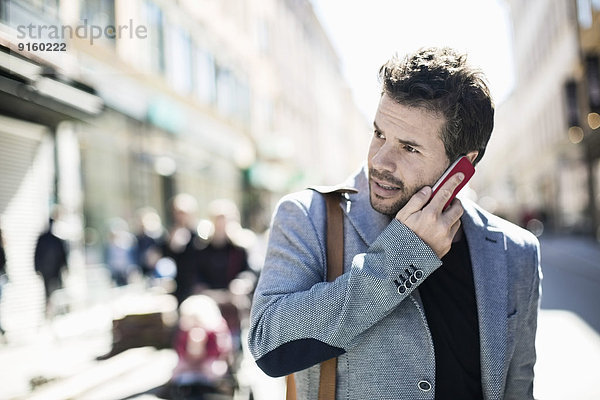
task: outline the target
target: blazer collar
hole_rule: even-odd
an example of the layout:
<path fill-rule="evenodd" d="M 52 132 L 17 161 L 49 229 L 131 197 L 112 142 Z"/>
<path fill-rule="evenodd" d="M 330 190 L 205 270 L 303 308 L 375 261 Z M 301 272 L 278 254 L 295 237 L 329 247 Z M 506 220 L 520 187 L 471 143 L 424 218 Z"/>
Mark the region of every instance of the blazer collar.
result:
<path fill-rule="evenodd" d="M 483 213 L 478 210 L 473 203 L 467 200 L 461 199 L 465 212 L 461 219 L 463 230 L 467 238 L 472 264 L 477 303 L 480 334 L 482 385 L 485 399 L 495 398 L 495 394 L 500 393 L 500 399 L 503 395 L 507 333 L 508 275 L 506 253 L 506 241 L 503 233 L 495 227 L 490 225 L 488 220 Z"/>

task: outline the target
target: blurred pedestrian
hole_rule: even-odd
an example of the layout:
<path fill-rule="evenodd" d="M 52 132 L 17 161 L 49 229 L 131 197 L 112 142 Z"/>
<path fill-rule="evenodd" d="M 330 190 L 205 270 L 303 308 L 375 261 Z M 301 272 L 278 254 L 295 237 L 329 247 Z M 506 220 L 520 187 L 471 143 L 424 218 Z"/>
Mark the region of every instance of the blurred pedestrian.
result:
<path fill-rule="evenodd" d="M 197 284 L 194 290 L 211 296 L 218 304 L 222 314 L 229 326 L 237 356 L 241 351 L 241 332 L 242 326 L 249 316 L 250 302 L 250 297 L 256 283 L 256 275 L 249 267 L 246 248 L 242 244 L 244 236 L 256 236 L 251 232 L 241 228 L 239 211 L 235 203 L 228 199 L 219 199 L 211 202 L 208 207 L 208 212 L 212 228 L 211 232 L 204 247 L 200 250 L 197 260 Z"/>
<path fill-rule="evenodd" d="M 170 209 L 173 221 L 168 230 L 168 235 L 166 243 L 164 247 L 164 256 L 172 258 L 175 262 L 176 268 L 175 285 L 176 283 L 175 295 L 180 305 L 192 293 L 196 282 L 197 272 L 197 266 L 196 264 L 199 250 L 202 245 L 202 242 L 197 233 L 195 227 L 195 214 L 197 210 L 197 202 L 195 198 L 189 194 L 182 193 L 175 196 L 170 202 Z"/>
<path fill-rule="evenodd" d="M 237 206 L 231 201 L 227 199 L 219 199 L 210 203 L 208 208 L 210 219 L 213 225 L 213 231 L 206 246 L 198 254 L 198 280 L 200 285 L 210 289 L 227 289 L 230 283 L 244 271 L 249 269 L 246 249 L 236 243 L 231 233 L 232 229 L 240 229 L 239 222 L 239 212 Z"/>
<path fill-rule="evenodd" d="M 208 296 L 202 295 L 191 295 L 180 305 L 180 316 L 174 338 L 173 346 L 178 356 L 178 362 L 172 373 L 172 377 L 167 387 L 170 394 L 169 398 L 177 399 L 182 398 L 207 399 L 212 398 L 209 394 L 215 394 L 219 393 L 233 395 L 235 381 L 232 372 L 232 339 L 226 322 L 216 302 Z M 220 395 L 214 398 L 222 398 Z"/>
<path fill-rule="evenodd" d="M 259 366 L 272 377 L 294 373 L 298 399 L 317 399 L 322 388 L 328 399 L 533 399 L 535 340 L 540 294 L 540 257 L 538 240 L 531 233 L 482 209 L 464 196 L 444 207 L 465 176 L 460 173 L 451 175 L 434 197 L 431 188 L 454 161 L 464 156 L 474 165 L 483 157 L 493 126 L 494 105 L 483 74 L 466 63 L 466 56 L 448 48 L 424 48 L 403 58 L 393 57 L 379 69 L 382 89 L 366 163 L 341 186 L 308 190 L 286 196 L 275 210 L 265 265 L 255 292 L 249 334 L 249 347 Z M 321 193 L 328 193 L 333 211 L 340 211 L 340 223 L 331 227 L 339 232 L 338 248 L 328 248 L 327 202 Z M 336 279 L 327 279 L 329 253 L 340 254 L 342 271 Z"/>
<path fill-rule="evenodd" d="M 123 286 L 129 284 L 132 273 L 137 269 L 135 257 L 135 236 L 129 231 L 129 227 L 126 221 L 121 218 L 114 218 L 109 221 L 108 241 L 106 245 L 105 254 L 105 259 L 113 280 L 117 286 Z"/>
<path fill-rule="evenodd" d="M 68 265 L 67 261 L 68 253 L 68 249 L 66 241 L 56 235 L 53 228 L 55 221 L 53 216 L 49 220 L 47 230 L 40 234 L 37 240 L 34 256 L 35 271 L 40 274 L 43 280 L 45 291 L 46 313 L 47 317 L 51 315 L 51 297 L 54 292 L 63 287 L 62 273 L 67 270 Z"/>
<path fill-rule="evenodd" d="M 153 208 L 145 207 L 137 211 L 140 226 L 136 238 L 136 261 L 145 277 L 152 278 L 156 276 L 156 264 L 162 257 L 166 239 L 166 233 L 159 215 Z"/>
<path fill-rule="evenodd" d="M 1 304 L 3 285 L 8 281 L 8 277 L 6 273 L 6 256 L 4 248 L 4 244 L 2 235 L 2 231 L 0 228 L 0 302 Z M 0 334 L 4 337 L 5 332 L 1 324 L 1 317 L 0 319 Z"/>

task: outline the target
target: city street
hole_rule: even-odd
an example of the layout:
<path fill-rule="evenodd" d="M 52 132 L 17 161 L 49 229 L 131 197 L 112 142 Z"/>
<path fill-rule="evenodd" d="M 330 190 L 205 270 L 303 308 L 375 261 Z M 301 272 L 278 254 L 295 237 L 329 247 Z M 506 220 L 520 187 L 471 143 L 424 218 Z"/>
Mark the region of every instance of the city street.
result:
<path fill-rule="evenodd" d="M 57 317 L 53 323 L 40 328 L 38 339 L 29 344 L 10 344 L 0 346 L 0 375 L 2 379 L 0 398 L 10 400 L 33 399 L 47 400 L 58 399 L 112 400 L 121 399 L 156 399 L 159 388 L 168 381 L 178 358 L 172 350 L 157 350 L 151 347 L 131 349 L 102 361 L 95 360 L 97 356 L 107 353 L 111 346 L 109 307 L 99 305 L 86 310 L 78 311 Z M 573 237 L 549 237 L 542 239 L 542 256 L 544 271 L 542 311 L 540 315 L 538 333 L 538 362 L 536 369 L 535 397 L 542 400 L 588 400 L 600 398 L 600 389 L 596 384 L 600 379 L 597 363 L 600 358 L 599 314 L 592 308 L 600 302 L 600 247 L 592 241 Z M 238 377 L 241 388 L 235 400 L 247 399 L 251 387 L 255 400 L 283 399 L 283 380 L 270 378 L 264 375 L 247 355 Z M 30 386 L 33 381 L 37 386 L 33 392 Z"/>
<path fill-rule="evenodd" d="M 125 0 L 0 0 L 0 400 L 279 400 L 286 397 L 285 377 L 270 378 L 257 366 L 247 346 L 253 287 L 265 267 L 257 298 L 279 309 L 254 309 L 259 322 L 252 334 L 260 360 L 286 372 L 293 369 L 296 346 L 318 339 L 347 350 L 347 366 L 337 365 L 354 397 L 413 397 L 443 395 L 460 398 L 444 386 L 443 371 L 452 370 L 439 354 L 448 338 L 474 344 L 468 353 L 448 341 L 458 363 L 472 361 L 465 374 L 478 369 L 478 357 L 506 367 L 508 383 L 533 381 L 533 398 L 540 400 L 600 400 L 600 29 L 600 0 L 417 2 L 341 2 L 322 0 L 207 1 Z M 464 278 L 453 278 L 434 290 L 433 301 L 450 307 L 419 309 L 418 325 L 406 321 L 415 298 L 395 297 L 397 291 L 416 289 L 432 272 L 416 264 L 404 269 L 389 251 L 380 254 L 391 267 L 364 269 L 326 289 L 343 287 L 344 307 L 325 323 L 318 307 L 330 293 L 316 286 L 302 294 L 280 288 L 303 286 L 315 258 L 327 268 L 327 236 L 314 222 L 323 210 L 316 198 L 293 194 L 313 185 L 351 184 L 374 202 L 366 209 L 393 212 L 415 188 L 438 177 L 443 165 L 466 154 L 477 171 L 462 194 L 496 215 L 525 227 L 540 238 L 543 280 L 537 324 L 535 378 L 518 370 L 533 370 L 533 337 L 532 302 L 521 301 L 534 291 L 518 280 L 530 259 L 523 255 L 506 276 L 493 263 L 505 258 L 500 245 L 482 267 L 487 278 L 475 281 L 476 316 L 460 302 L 473 306 L 473 293 L 463 291 Z M 374 239 L 380 228 L 352 197 L 345 210 L 361 217 L 342 230 L 350 245 Z M 503 376 L 483 366 L 483 392 L 497 392 Z M 432 364 L 423 366 L 420 338 L 435 344 L 437 378 Z M 364 288 L 377 287 L 364 300 L 351 284 L 364 278 Z M 318 389 L 318 377 L 309 372 L 300 386 Z M 303 366 L 315 350 L 302 347 L 296 363 Z M 274 255 L 272 268 L 265 266 L 265 254 Z M 485 254 L 471 245 L 472 260 Z M 489 236 L 486 241 L 502 245 L 501 237 Z M 459 394 L 462 376 L 451 381 Z M 505 324 L 512 334 L 502 343 Z M 524 368 L 517 353 L 530 360 Z M 319 329 L 324 337 L 304 332 Z"/>
<path fill-rule="evenodd" d="M 597 384 L 600 379 L 600 370 L 597 365 L 600 360 L 600 313 L 597 308 L 600 303 L 600 245 L 589 238 L 569 237 L 545 237 L 541 239 L 542 250 L 543 280 L 542 311 L 538 325 L 538 338 L 537 342 L 538 356 L 535 393 L 537 398 L 544 400 L 555 399 L 566 399 L 589 400 L 600 398 L 600 388 Z"/>
<path fill-rule="evenodd" d="M 598 309 L 600 302 L 600 249 L 596 243 L 589 239 L 566 237 L 568 238 L 559 238 L 549 237 L 542 240 L 542 259 L 544 279 L 543 286 L 542 309 L 558 309 L 572 311 L 580 317 L 597 332 L 600 332 L 600 313 Z"/>

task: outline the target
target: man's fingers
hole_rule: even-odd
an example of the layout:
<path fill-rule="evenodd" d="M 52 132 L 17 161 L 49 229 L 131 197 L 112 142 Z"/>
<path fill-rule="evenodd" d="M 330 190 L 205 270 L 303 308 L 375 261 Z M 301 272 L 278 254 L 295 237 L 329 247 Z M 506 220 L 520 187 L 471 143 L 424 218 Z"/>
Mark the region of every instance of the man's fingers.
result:
<path fill-rule="evenodd" d="M 404 207 L 397 213 L 396 218 L 402 222 L 405 222 L 408 217 L 416 212 L 421 210 L 427 203 L 430 198 L 432 192 L 430 187 L 426 186 L 414 194 Z"/>
<path fill-rule="evenodd" d="M 444 206 L 448 201 L 456 189 L 464 179 L 464 173 L 460 172 L 454 175 L 443 184 L 440 189 L 432 199 L 429 206 L 441 212 Z"/>
<path fill-rule="evenodd" d="M 459 199 L 455 198 L 450 205 L 443 213 L 444 218 L 451 223 L 453 223 L 457 220 L 459 220 L 462 215 L 463 215 L 464 209 Z"/>

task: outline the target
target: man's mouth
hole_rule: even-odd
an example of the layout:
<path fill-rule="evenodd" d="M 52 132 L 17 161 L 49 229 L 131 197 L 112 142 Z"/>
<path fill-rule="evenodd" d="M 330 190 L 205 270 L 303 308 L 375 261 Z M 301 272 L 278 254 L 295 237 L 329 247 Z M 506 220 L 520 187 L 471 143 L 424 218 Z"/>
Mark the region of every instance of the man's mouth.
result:
<path fill-rule="evenodd" d="M 403 190 L 403 186 L 399 186 L 382 181 L 371 179 L 371 194 L 377 197 L 382 199 L 389 198 L 396 198 Z"/>
<path fill-rule="evenodd" d="M 399 190 L 402 188 L 395 186 L 389 185 L 375 181 L 372 181 L 378 186 L 386 190 Z"/>
<path fill-rule="evenodd" d="M 389 173 L 381 172 L 370 168 L 369 175 L 372 195 L 373 193 L 376 197 L 385 198 L 396 197 L 398 193 L 404 190 L 404 184 L 398 179 L 394 177 Z"/>

